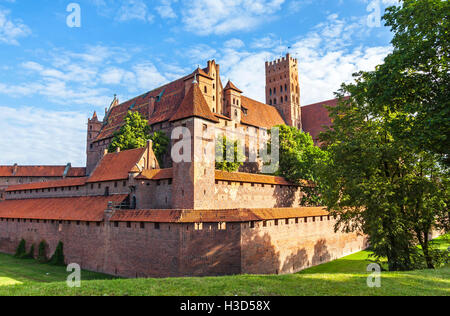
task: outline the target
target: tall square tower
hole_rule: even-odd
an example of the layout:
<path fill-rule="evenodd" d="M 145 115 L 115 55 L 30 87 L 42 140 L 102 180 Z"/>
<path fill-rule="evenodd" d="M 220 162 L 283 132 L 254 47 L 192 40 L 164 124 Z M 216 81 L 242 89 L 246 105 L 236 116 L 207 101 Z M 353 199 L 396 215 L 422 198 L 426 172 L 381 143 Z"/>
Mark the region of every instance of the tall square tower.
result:
<path fill-rule="evenodd" d="M 287 125 L 296 127 L 302 129 L 301 122 L 300 87 L 299 85 L 298 70 L 298 60 L 288 54 L 284 57 L 271 62 L 266 62 L 265 66 L 266 74 L 266 103 L 277 108 Z"/>

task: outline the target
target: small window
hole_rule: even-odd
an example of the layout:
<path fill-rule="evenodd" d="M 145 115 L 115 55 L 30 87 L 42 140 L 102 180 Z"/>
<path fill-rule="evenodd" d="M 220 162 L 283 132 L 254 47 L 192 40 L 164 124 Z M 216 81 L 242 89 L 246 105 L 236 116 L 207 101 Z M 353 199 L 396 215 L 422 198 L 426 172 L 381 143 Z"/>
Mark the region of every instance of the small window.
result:
<path fill-rule="evenodd" d="M 155 223 L 154 226 L 155 230 L 160 230 L 160 223 Z"/>

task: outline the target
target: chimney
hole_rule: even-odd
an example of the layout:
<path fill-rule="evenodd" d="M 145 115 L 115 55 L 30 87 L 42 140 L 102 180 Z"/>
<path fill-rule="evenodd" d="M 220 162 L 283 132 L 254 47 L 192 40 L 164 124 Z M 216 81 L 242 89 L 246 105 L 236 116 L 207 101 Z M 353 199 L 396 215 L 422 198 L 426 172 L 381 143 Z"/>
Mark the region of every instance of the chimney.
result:
<path fill-rule="evenodd" d="M 16 162 L 13 166 L 13 176 L 15 176 L 17 174 L 18 170 L 18 165 Z"/>
<path fill-rule="evenodd" d="M 150 119 L 150 118 L 153 114 L 155 109 L 155 105 L 156 99 L 155 97 L 151 96 L 149 101 L 148 110 L 148 119 Z"/>
<path fill-rule="evenodd" d="M 145 168 L 146 169 L 150 169 L 151 164 L 150 163 L 150 153 L 153 149 L 152 150 L 153 146 L 153 141 L 149 139 L 148 141 L 147 139 L 147 157 L 146 161 L 147 165 Z"/>

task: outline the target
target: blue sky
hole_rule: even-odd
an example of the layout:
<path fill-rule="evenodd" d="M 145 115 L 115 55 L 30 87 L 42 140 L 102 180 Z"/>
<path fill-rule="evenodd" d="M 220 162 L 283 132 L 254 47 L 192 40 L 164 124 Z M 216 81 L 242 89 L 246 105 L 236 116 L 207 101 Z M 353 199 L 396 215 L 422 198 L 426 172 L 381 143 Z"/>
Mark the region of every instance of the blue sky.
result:
<path fill-rule="evenodd" d="M 124 101 L 189 73 L 199 65 L 204 67 L 208 59 L 215 59 L 221 66 L 222 80 L 230 79 L 248 96 L 264 102 L 264 61 L 276 58 L 288 51 L 299 59 L 302 106 L 331 98 L 341 83 L 351 81 L 351 74 L 359 70 L 372 70 L 390 51 L 391 34 L 387 28 L 374 24 L 377 8 L 382 12 L 388 5 L 396 4 L 395 0 L 182 0 L 106 0 L 76 1 L 50 0 L 0 0 L 0 164 L 64 164 L 68 162 L 80 166 L 85 164 L 85 131 L 87 119 L 95 109 L 101 116 L 115 94 Z M 81 10 L 81 27 L 69 27 L 66 22 L 68 14 L 67 7 L 70 3 L 77 3 Z"/>

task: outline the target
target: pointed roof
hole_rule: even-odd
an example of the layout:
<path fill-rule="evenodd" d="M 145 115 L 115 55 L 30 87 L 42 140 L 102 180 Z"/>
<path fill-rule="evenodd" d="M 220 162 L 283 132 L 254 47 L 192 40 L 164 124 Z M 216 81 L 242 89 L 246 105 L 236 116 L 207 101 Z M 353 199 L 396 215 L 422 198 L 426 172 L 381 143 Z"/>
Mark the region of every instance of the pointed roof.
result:
<path fill-rule="evenodd" d="M 213 114 L 210 109 L 206 101 L 203 96 L 198 84 L 193 84 L 189 90 L 175 114 L 170 119 L 171 122 L 180 120 L 185 119 L 191 117 L 197 117 L 201 118 L 217 123 L 219 122 Z"/>
<path fill-rule="evenodd" d="M 95 110 L 91 119 L 93 121 L 98 121 L 98 117 L 96 112 Z"/>
<path fill-rule="evenodd" d="M 139 162 L 146 151 L 147 148 L 143 148 L 133 149 L 119 152 L 106 154 L 102 159 L 99 164 L 88 179 L 87 183 L 98 182 L 121 180 L 128 179 L 130 173 L 135 166 Z"/>
<path fill-rule="evenodd" d="M 187 80 L 197 75 L 200 75 L 209 79 L 213 79 L 212 77 L 207 74 L 204 70 L 199 67 L 193 72 L 193 73 L 185 78 L 185 80 Z"/>
<path fill-rule="evenodd" d="M 229 80 L 225 88 L 224 89 L 224 90 L 228 90 L 231 89 L 236 91 L 240 93 L 242 93 L 244 92 L 239 89 Z"/>

